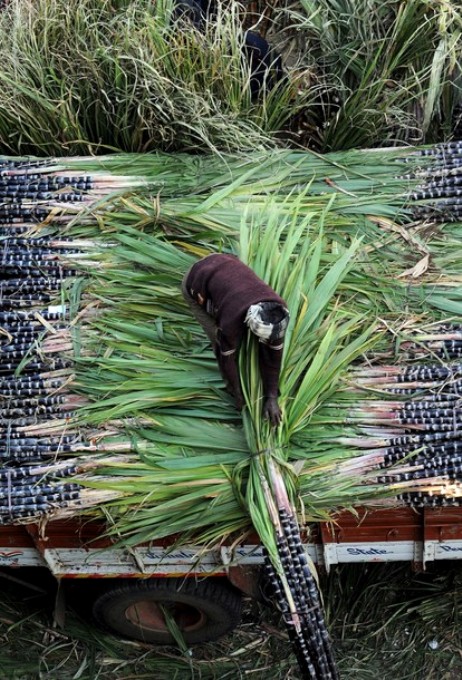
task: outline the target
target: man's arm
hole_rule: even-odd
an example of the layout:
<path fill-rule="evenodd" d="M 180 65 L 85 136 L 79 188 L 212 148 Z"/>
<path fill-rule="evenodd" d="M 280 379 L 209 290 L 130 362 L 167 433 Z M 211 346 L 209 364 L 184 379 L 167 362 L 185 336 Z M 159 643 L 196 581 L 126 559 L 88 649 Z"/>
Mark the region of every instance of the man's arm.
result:
<path fill-rule="evenodd" d="M 268 418 L 274 427 L 280 424 L 282 416 L 278 403 L 279 387 L 279 378 L 281 366 L 283 349 L 283 345 L 281 344 L 275 347 L 261 342 L 259 344 L 259 361 L 260 373 L 262 381 L 264 398 L 263 405 L 263 415 Z"/>

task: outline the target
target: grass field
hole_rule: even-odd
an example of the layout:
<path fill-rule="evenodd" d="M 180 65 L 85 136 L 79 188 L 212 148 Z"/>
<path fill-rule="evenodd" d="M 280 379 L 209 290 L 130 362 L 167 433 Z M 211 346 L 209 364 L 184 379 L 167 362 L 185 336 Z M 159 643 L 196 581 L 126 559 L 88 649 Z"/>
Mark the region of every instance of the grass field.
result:
<path fill-rule="evenodd" d="M 230 635 L 215 643 L 194 647 L 183 654 L 174 648 L 153 648 L 143 644 L 120 640 L 105 634 L 71 610 L 66 611 L 65 628 L 58 628 L 52 623 L 56 589 L 51 577 L 39 570 L 2 572 L 2 596 L 0 606 L 0 679 L 7 680 L 184 680 L 192 679 L 211 680 L 298 680 L 298 668 L 291 654 L 286 632 L 276 612 L 262 604 L 246 601 L 242 624 Z M 428 574 L 414 574 L 409 565 L 344 565 L 333 570 L 329 577 L 322 578 L 327 615 L 331 625 L 341 677 L 348 680 L 456 680 L 462 676 L 462 647 L 459 612 L 462 602 L 462 570 L 457 563 L 440 564 Z M 32 583 L 39 591 L 8 579 L 19 577 Z"/>

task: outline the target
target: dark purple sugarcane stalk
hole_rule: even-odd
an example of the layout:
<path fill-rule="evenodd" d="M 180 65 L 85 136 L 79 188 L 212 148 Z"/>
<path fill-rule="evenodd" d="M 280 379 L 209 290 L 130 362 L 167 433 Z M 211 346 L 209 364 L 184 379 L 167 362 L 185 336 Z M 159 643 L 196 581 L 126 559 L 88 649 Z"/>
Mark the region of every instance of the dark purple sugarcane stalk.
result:
<path fill-rule="evenodd" d="M 75 401 L 66 394 L 62 393 L 58 395 L 51 395 L 44 397 L 39 397 L 25 400 L 16 398 L 6 401 L 5 407 L 9 409 L 19 409 L 26 404 L 28 408 L 43 406 L 57 406 L 62 405 L 65 403 L 82 403 L 81 398 L 77 397 Z"/>
<path fill-rule="evenodd" d="M 31 306 L 42 307 L 44 304 L 51 303 L 54 298 L 51 294 L 43 292 L 42 293 L 23 295 L 20 297 L 16 297 L 12 296 L 7 300 L 0 298 L 0 310 L 11 310 L 23 308 L 30 308 Z"/>
<path fill-rule="evenodd" d="M 404 422 L 408 419 L 411 420 L 424 421 L 428 419 L 431 422 L 450 418 L 452 419 L 460 417 L 462 413 L 462 409 L 455 405 L 454 408 L 442 408 L 424 409 L 398 408 L 388 411 L 378 409 L 366 410 L 359 410 L 348 411 L 346 415 L 342 418 L 342 411 L 339 412 L 339 419 L 350 422 L 366 423 L 371 422 L 389 425 L 391 421 Z M 454 402 L 454 404 L 459 404 L 459 402 Z"/>
<path fill-rule="evenodd" d="M 33 437 L 37 435 L 46 436 L 57 436 L 62 433 L 71 434 L 78 433 L 79 428 L 76 422 L 71 418 L 71 414 L 65 412 L 54 414 L 52 419 L 45 419 L 38 423 L 35 417 L 27 417 L 10 420 L 5 420 L 5 425 L 0 427 L 0 438 L 6 438 L 13 437 L 17 432 L 20 437 Z"/>
<path fill-rule="evenodd" d="M 51 495 L 57 493 L 63 494 L 81 490 L 83 488 L 78 483 L 72 482 L 68 482 L 63 484 L 38 484 L 30 485 L 0 487 L 0 500 L 4 501 L 11 497 L 17 501 L 20 501 L 24 498 L 34 498 L 38 494 L 45 496 Z"/>
<path fill-rule="evenodd" d="M 51 237 L 47 238 L 45 237 L 37 238 L 21 239 L 8 237 L 1 241 L 3 252 L 2 257 L 6 257 L 24 259 L 36 259 L 37 256 L 51 256 L 56 257 L 62 254 L 77 254 L 81 252 L 80 248 L 70 241 L 64 242 Z"/>
<path fill-rule="evenodd" d="M 462 215 L 462 205 L 440 205 L 438 202 L 433 204 L 413 206 L 413 213 L 414 219 L 429 218 L 440 221 L 449 222 L 459 222 Z"/>
<path fill-rule="evenodd" d="M 451 465 L 462 465 L 462 447 L 458 446 L 458 452 L 453 453 L 443 450 L 436 455 L 431 456 L 427 455 L 417 455 L 414 460 L 416 466 L 420 466 L 424 468 L 438 467 L 440 468 L 447 467 Z"/>
<path fill-rule="evenodd" d="M 413 400 L 402 402 L 400 406 L 402 412 L 412 412 L 427 411 L 431 412 L 435 410 L 451 410 L 458 407 L 458 403 L 462 404 L 461 399 L 453 395 L 444 395 L 432 394 L 430 399 L 426 398 L 426 399 Z"/>
<path fill-rule="evenodd" d="M 420 445 L 411 444 L 406 446 L 397 446 L 372 449 L 360 456 L 340 464 L 339 470 L 342 475 L 348 475 L 352 474 L 358 476 L 367 472 L 375 470 L 382 470 L 394 466 L 405 459 L 412 459 L 416 465 L 425 465 L 425 461 L 434 459 L 441 462 L 453 459 L 455 462 L 459 462 L 459 457 L 462 453 L 462 441 L 458 436 L 451 439 L 434 444 Z"/>
<path fill-rule="evenodd" d="M 34 204 L 14 204 L 8 205 L 0 203 L 0 216 L 7 219 L 18 217 L 23 218 L 36 218 L 40 217 L 42 218 L 47 217 L 50 211 L 49 207 L 41 206 L 37 206 Z"/>
<path fill-rule="evenodd" d="M 438 390 L 439 394 L 435 393 L 435 397 L 443 398 L 447 399 L 449 394 L 456 394 L 459 398 L 462 390 L 462 379 L 453 379 L 442 384 L 441 381 L 436 382 L 432 384 L 418 384 L 414 386 L 408 383 L 407 387 L 386 389 L 391 394 L 406 396 L 407 395 L 411 396 L 424 390 L 433 389 Z"/>
<path fill-rule="evenodd" d="M 444 476 L 436 475 L 432 477 L 409 480 L 393 483 L 390 488 L 400 493 L 405 492 L 421 491 L 431 495 L 439 495 L 451 497 L 462 497 L 462 483 L 458 480 L 450 480 Z"/>
<path fill-rule="evenodd" d="M 451 433 L 443 432 L 444 433 L 414 434 L 407 434 L 394 437 L 380 438 L 378 437 L 374 439 L 368 438 L 362 438 L 336 437 L 332 439 L 333 443 L 359 448 L 370 449 L 370 453 L 374 453 L 374 447 L 386 450 L 395 447 L 411 446 L 417 448 L 428 444 L 456 439 L 460 439 L 460 432 L 456 431 Z"/>
<path fill-rule="evenodd" d="M 58 359 L 49 359 L 46 361 L 34 361 L 26 362 L 21 368 L 21 373 L 36 373 L 37 371 L 63 369 L 69 366 L 69 361 L 60 358 Z M 10 375 L 18 369 L 22 362 L 18 361 L 12 363 L 0 364 L 0 378 L 7 375 Z"/>
<path fill-rule="evenodd" d="M 46 406 L 63 404 L 64 402 L 81 403 L 82 398 L 77 396 L 76 400 L 74 402 L 74 395 L 70 396 L 61 393 L 59 394 L 53 394 L 43 397 L 37 397 L 26 400 L 29 407 L 42 405 Z M 24 403 L 23 399 L 14 398 L 7 401 L 8 408 L 20 408 Z"/>
<path fill-rule="evenodd" d="M 16 279 L 8 279 L 0 281 L 0 292 L 3 294 L 8 293 L 12 294 L 23 293 L 29 294 L 41 291 L 54 290 L 60 287 L 60 281 L 53 277 L 54 278 L 40 277 L 42 278 L 37 278 L 32 281 L 27 281 L 22 278 Z"/>
<path fill-rule="evenodd" d="M 0 460 L 2 463 L 23 465 L 37 463 L 42 463 L 50 459 L 55 456 L 67 452 L 58 450 L 50 450 L 45 452 L 37 451 L 19 450 L 21 451 L 13 451 L 8 453 L 8 455 L 0 455 Z"/>
<path fill-rule="evenodd" d="M 0 174 L 1 174 L 19 169 L 24 169 L 27 173 L 34 169 L 45 169 L 53 167 L 57 160 L 52 158 L 41 159 L 39 158 L 14 158 L 6 157 L 0 159 Z"/>
<path fill-rule="evenodd" d="M 29 418 L 41 416 L 46 419 L 57 416 L 65 412 L 68 417 L 72 417 L 76 414 L 72 411 L 75 407 L 71 404 L 64 404 L 51 406 L 44 406 L 28 407 L 13 409 L 4 409 L 4 417 L 14 420 L 18 418 Z"/>
<path fill-rule="evenodd" d="M 435 446 L 417 447 L 394 447 L 386 452 L 383 456 L 383 461 L 379 466 L 384 468 L 395 464 L 410 455 L 416 455 L 420 465 L 423 460 L 441 456 L 453 456 L 462 452 L 462 447 L 459 439 L 458 439 Z"/>
<path fill-rule="evenodd" d="M 452 177 L 442 176 L 435 180 L 426 182 L 419 187 L 419 186 L 411 193 L 411 197 L 419 196 L 421 192 L 429 190 L 462 185 L 462 177 L 457 175 Z M 456 163 L 451 164 L 447 166 L 433 166 L 436 170 L 443 167 L 450 168 L 457 168 L 462 166 L 462 159 L 458 159 Z"/>
<path fill-rule="evenodd" d="M 8 397 L 26 400 L 30 398 L 45 398 L 54 393 L 55 389 L 62 386 L 63 382 L 51 381 L 50 384 L 44 387 L 33 387 L 34 383 L 27 384 L 23 382 L 19 385 L 12 387 L 6 387 L 0 388 L 0 395 L 3 397 Z"/>
<path fill-rule="evenodd" d="M 403 401 L 398 401 L 385 399 L 381 401 L 358 401 L 353 409 L 349 404 L 335 403 L 329 403 L 328 408 L 337 408 L 340 414 L 343 410 L 354 416 L 359 416 L 374 417 L 378 415 L 382 418 L 389 417 L 395 417 L 395 413 L 418 413 L 422 412 L 432 414 L 450 412 L 459 408 L 457 404 L 459 400 L 462 409 L 462 398 L 456 401 L 451 394 L 446 402 L 435 398 L 428 399 L 418 399 Z"/>
<path fill-rule="evenodd" d="M 0 377 L 14 374 L 21 365 L 21 361 L 17 360 L 19 361 L 8 363 L 0 363 Z M 35 361 L 31 361 L 22 367 L 22 373 L 33 372 L 44 369 L 48 367 L 48 363 Z"/>
<path fill-rule="evenodd" d="M 4 468 L 0 469 L 0 482 L 13 483 L 18 483 L 21 479 L 26 479 L 26 483 L 32 484 L 50 479 L 70 477 L 74 476 L 78 473 L 79 469 L 76 465 L 70 465 L 66 463 L 54 463 L 50 465 L 38 465 L 10 468 Z"/>
<path fill-rule="evenodd" d="M 32 341 L 26 342 L 20 342 L 19 339 L 9 343 L 1 347 L 1 354 L 10 358 L 8 359 L 20 357 L 23 357 L 25 353 L 31 350 L 35 345 L 36 338 L 32 338 Z M 20 339 L 23 339 L 22 335 Z"/>
<path fill-rule="evenodd" d="M 387 474 L 377 477 L 377 483 L 382 484 L 390 484 L 400 482 L 428 479 L 432 479 L 436 477 L 444 477 L 450 480 L 461 480 L 462 474 L 462 465 L 458 465 L 455 461 L 448 461 L 447 465 L 430 464 L 429 460 L 427 466 L 421 470 L 417 464 L 413 467 L 409 467 L 407 471 L 399 472 L 394 473 L 391 469 Z"/>
<path fill-rule="evenodd" d="M 455 179 L 462 181 L 462 177 L 459 176 L 451 181 L 447 180 L 443 182 L 432 182 L 418 190 L 414 191 L 410 196 L 411 199 L 416 201 L 423 200 L 430 200 L 442 198 L 457 197 L 462 196 L 462 188 L 459 188 L 459 183 L 456 183 Z"/>
<path fill-rule="evenodd" d="M 65 444 L 58 442 L 51 444 L 40 443 L 35 445 L 19 446 L 13 444 L 14 440 L 6 445 L 0 445 L 0 457 L 2 460 L 6 460 L 10 458 L 15 460 L 22 455 L 29 456 L 36 455 L 40 457 L 50 457 L 58 455 L 73 453 L 77 452 L 79 448 L 77 445 Z M 86 451 L 86 447 L 83 444 L 80 448 Z"/>
<path fill-rule="evenodd" d="M 21 311 L 17 312 L 0 312 L 0 322 L 18 322 L 24 320 L 36 323 L 37 319 L 36 312 L 32 311 L 30 312 Z M 45 309 L 40 311 L 40 316 L 48 321 L 59 321 L 63 319 L 63 314 L 61 313 Z"/>
<path fill-rule="evenodd" d="M 291 615 L 285 594 L 280 579 L 275 570 L 265 550 L 265 562 L 264 567 L 266 577 L 271 587 L 273 596 L 275 599 L 281 612 L 288 631 L 290 641 L 298 663 L 302 680 L 317 680 L 319 677 L 317 670 L 311 657 L 310 651 L 307 647 L 302 635 L 293 625 Z"/>
<path fill-rule="evenodd" d="M 27 272 L 32 271 L 36 268 L 42 270 L 58 271 L 62 268 L 65 271 L 69 271 L 70 264 L 63 259 L 57 254 L 48 256 L 45 254 L 43 258 L 28 258 L 24 255 L 21 257 L 7 256 L 1 260 L 2 267 L 7 273 L 21 270 L 25 270 Z M 76 270 L 71 268 L 75 276 Z M 42 271 L 39 276 L 43 276 Z"/>
<path fill-rule="evenodd" d="M 432 349 L 435 355 L 444 359 L 454 359 L 462 357 L 462 342 L 458 341 L 450 341 L 443 343 L 441 347 Z"/>
<path fill-rule="evenodd" d="M 439 369 L 431 370 L 431 367 L 422 367 L 418 370 L 407 369 L 400 374 L 395 376 L 387 376 L 355 380 L 357 385 L 362 386 L 380 387 L 380 389 L 394 388 L 398 384 L 405 384 L 407 388 L 422 389 L 426 389 L 438 386 L 442 380 L 452 380 L 461 374 L 460 365 L 457 364 L 452 370 L 444 366 Z"/>
<path fill-rule="evenodd" d="M 41 339 L 45 334 L 50 332 L 48 328 L 38 321 L 36 325 L 31 325 L 28 321 L 23 324 L 20 322 L 17 324 L 6 324 L 2 326 L 2 330 L 5 335 L 0 335 L 0 342 L 4 343 L 3 347 L 7 347 L 17 345 L 19 343 L 27 344 L 34 340 Z M 69 329 L 68 323 L 65 325 L 61 323 L 53 323 L 52 327 L 55 335 Z"/>
<path fill-rule="evenodd" d="M 414 180 L 419 180 L 420 184 L 405 196 L 410 199 L 414 190 L 424 191 L 426 184 L 425 180 L 432 182 L 437 178 L 447 178 L 458 177 L 461 173 L 462 162 L 458 159 L 454 158 L 452 161 L 446 164 L 442 163 L 435 163 L 425 169 L 420 169 L 400 176 L 401 179 Z"/>
<path fill-rule="evenodd" d="M 44 325 L 41 319 L 46 317 L 50 312 L 45 308 L 40 309 L 40 319 L 36 311 L 26 312 L 22 310 L 16 314 L 12 312 L 0 312 L 5 318 L 2 321 L 2 329 L 12 334 L 26 332 L 35 332 L 39 330 L 43 331 Z M 54 312 L 55 316 L 53 328 L 62 328 L 65 317 L 63 307 L 60 308 L 61 313 Z M 57 279 L 61 286 L 62 280 Z"/>
<path fill-rule="evenodd" d="M 61 380 L 38 381 L 36 380 L 27 381 L 24 379 L 28 376 L 23 376 L 23 379 L 15 384 L 15 382 L 11 380 L 0 380 L 0 394 L 2 397 L 21 398 L 33 398 L 46 397 L 48 396 L 63 385 L 65 381 Z M 33 375 L 30 377 L 34 378 L 37 377 Z"/>
<path fill-rule="evenodd" d="M 48 504 L 50 510 L 54 504 L 79 499 L 80 495 L 79 489 L 60 492 L 55 490 L 54 491 L 44 492 L 41 487 L 35 487 L 31 489 L 32 495 L 16 496 L 12 493 L 4 492 L 0 489 L 0 514 L 4 515 L 10 513 L 14 514 L 15 510 L 21 511 L 28 507 Z"/>
<path fill-rule="evenodd" d="M 454 363 L 448 366 L 436 365 L 420 365 L 413 367 L 406 367 L 397 378 L 397 382 L 411 382 L 421 380 L 445 380 L 450 379 L 462 373 L 462 364 Z"/>
<path fill-rule="evenodd" d="M 296 568 L 290 556 L 285 557 L 282 552 L 283 557 L 282 562 L 283 568 L 295 601 L 296 602 L 297 610 L 301 623 L 300 631 L 298 631 L 298 638 L 303 640 L 302 648 L 305 648 L 316 669 L 316 678 L 336 678 L 335 669 L 329 661 L 329 655 L 323 638 L 319 620 L 315 613 L 315 608 L 309 605 L 307 599 L 304 595 L 304 590 L 306 590 L 306 583 L 304 579 L 300 581 L 298 577 L 302 574 L 301 570 Z M 290 625 L 290 619 L 285 623 Z M 278 548 L 282 551 L 281 547 Z"/>
<path fill-rule="evenodd" d="M 459 408 L 454 413 L 443 416 L 439 414 L 431 416 L 426 412 L 422 412 L 418 411 L 414 412 L 409 411 L 402 415 L 399 413 L 393 413 L 387 414 L 385 418 L 383 414 L 374 418 L 372 414 L 368 414 L 367 417 L 355 416 L 350 416 L 339 419 L 338 422 L 345 424 L 365 424 L 372 423 L 377 426 L 385 426 L 382 428 L 376 428 L 377 432 L 404 429 L 415 429 L 433 431 L 445 431 L 453 425 L 462 423 L 462 414 Z"/>
<path fill-rule="evenodd" d="M 18 263 L 6 263 L 4 268 L 8 270 L 8 276 L 13 277 L 20 277 L 29 278 L 33 280 L 36 278 L 41 278 L 44 276 L 51 276 L 51 275 L 59 281 L 65 278 L 72 277 L 77 275 L 77 271 L 73 269 L 59 266 L 59 263 L 55 263 L 54 267 L 50 262 L 49 266 L 39 265 L 41 266 L 35 265 L 32 267 L 18 266 Z"/>
<path fill-rule="evenodd" d="M 434 156 L 444 158 L 448 156 L 455 155 L 462 155 L 462 141 L 458 140 L 446 142 L 433 145 L 427 148 L 421 149 L 415 152 L 415 155 L 420 156 Z"/>
<path fill-rule="evenodd" d="M 76 240 L 69 237 L 62 236 L 58 237 L 54 235 L 47 236 L 32 236 L 28 238 L 14 236 L 10 237 L 6 240 L 8 247 L 23 248 L 27 250 L 31 248 L 39 248 L 43 247 L 48 248 L 69 248 L 76 249 Z"/>
<path fill-rule="evenodd" d="M 57 192 L 38 190 L 34 190 L 27 186 L 14 188 L 12 186 L 3 188 L 0 184 L 0 201 L 5 205 L 20 205 L 25 201 L 33 201 L 40 205 L 40 201 L 48 203 L 55 202 L 88 202 L 94 200 L 94 197 L 78 192 Z"/>
<path fill-rule="evenodd" d="M 75 436 L 65 435 L 47 438 L 45 437 L 23 437 L 18 432 L 16 437 L 9 436 L 7 437 L 4 436 L 0 437 L 0 448 L 15 447 L 19 449 L 24 448 L 29 448 L 53 446 L 53 447 L 61 445 L 66 446 L 81 440 L 75 438 Z"/>
<path fill-rule="evenodd" d="M 397 420 L 398 424 L 405 426 L 411 426 L 415 425 L 425 427 L 425 429 L 432 430 L 441 426 L 440 431 L 445 431 L 452 425 L 458 425 L 462 423 L 462 413 L 460 409 L 455 409 L 453 413 L 445 416 L 438 414 L 431 416 L 426 412 L 407 412 L 407 416 L 398 416 Z"/>
<path fill-rule="evenodd" d="M 289 634 L 303 677 L 314 679 L 334 680 L 338 677 L 335 669 L 326 654 L 326 647 L 322 632 L 319 626 L 319 616 L 316 616 L 312 601 L 308 603 L 305 596 L 310 594 L 298 580 L 297 575 L 301 573 L 293 565 L 290 552 L 285 538 L 281 537 L 278 541 L 278 550 L 283 568 L 296 604 L 298 617 L 300 625 L 294 625 L 293 613 L 288 605 L 284 588 L 266 553 L 265 566 L 272 588 L 287 627 Z"/>
<path fill-rule="evenodd" d="M 44 336 L 49 331 L 43 327 L 38 327 L 26 331 L 16 330 L 9 334 L 9 336 L 0 336 L 0 347 L 4 341 L 2 349 L 15 348 L 23 346 L 25 348 L 30 347 L 31 343 Z M 63 330 L 62 324 L 59 328 L 54 324 L 53 328 L 57 333 Z M 5 328 L 1 328 L 3 332 L 7 332 Z"/>
<path fill-rule="evenodd" d="M 22 519 L 48 514 L 52 511 L 57 509 L 68 508 L 71 502 L 69 501 L 64 500 L 54 503 L 39 503 L 28 505 L 18 506 L 10 509 L 0 508 L 0 524 L 10 524 L 21 520 Z M 78 499 L 77 501 L 73 501 L 73 503 L 78 503 Z"/>
<path fill-rule="evenodd" d="M 67 437 L 58 438 L 51 439 L 43 438 L 37 439 L 33 438 L 21 439 L 20 437 L 11 439 L 3 438 L 0 441 L 0 458 L 19 455 L 23 452 L 44 456 L 45 454 L 49 457 L 56 455 L 66 454 L 97 453 L 107 452 L 114 453 L 128 453 L 134 451 L 133 446 L 130 441 L 115 442 L 103 443 L 105 442 L 90 443 L 75 436 L 66 438 Z M 29 441 L 29 444 L 17 444 L 18 440 L 20 442 Z M 62 441 L 68 439 L 67 443 Z"/>
<path fill-rule="evenodd" d="M 447 507 L 460 507 L 462 504 L 462 499 L 455 497 L 448 497 L 431 495 L 421 492 L 410 492 L 397 495 L 397 500 L 402 502 L 407 506 L 419 508 L 428 507 L 436 508 Z"/>
<path fill-rule="evenodd" d="M 31 179 L 30 176 L 11 175 L 9 176 L 0 176 L 0 191 L 2 196 L 8 197 L 10 193 L 14 194 L 18 193 L 23 194 L 31 193 L 31 197 L 38 194 L 42 193 L 54 195 L 58 191 L 66 190 L 90 191 L 95 187 L 91 181 L 79 181 L 74 178 L 44 176 L 39 179 Z M 66 179 L 69 181 L 61 181 Z"/>
<path fill-rule="evenodd" d="M 301 584 L 294 582 L 295 569 L 293 563 L 293 558 L 287 541 L 302 543 L 296 521 L 288 522 L 289 517 L 295 518 L 282 476 L 271 456 L 266 462 L 279 516 L 276 525 L 278 534 L 277 539 L 278 552 L 296 609 L 297 615 L 295 620 L 291 609 L 290 625 L 295 627 L 297 633 L 296 644 L 309 652 L 311 662 L 314 666 L 318 675 L 313 676 L 333 680 L 337 677 L 335 664 L 330 643 L 323 633 L 325 626 L 322 610 L 315 609 L 319 604 L 319 597 L 313 599 L 312 586 L 317 587 L 311 573 L 307 574 L 304 583 L 308 588 L 300 588 Z M 308 611 L 312 615 L 308 618 L 302 618 Z M 306 605 L 307 599 L 311 604 L 311 612 Z"/>
<path fill-rule="evenodd" d="M 8 389 L 4 388 L 0 390 L 0 394 L 2 397 L 21 398 L 22 400 L 26 400 L 30 398 L 36 399 L 37 398 L 46 398 L 56 390 L 52 387 L 35 388 L 24 385 L 16 386 L 16 390 L 12 388 Z M 61 386 L 63 383 L 56 383 L 56 386 Z"/>
<path fill-rule="evenodd" d="M 316 632 L 318 648 L 323 650 L 323 656 L 331 677 L 337 677 L 336 665 L 333 656 L 331 640 L 325 622 L 317 585 L 308 564 L 300 533 L 298 524 L 292 514 L 283 509 L 280 512 L 281 522 L 289 551 L 290 559 L 294 572 L 292 579 L 294 588 L 300 591 L 299 595 L 307 602 L 307 615 L 312 618 L 312 625 Z"/>

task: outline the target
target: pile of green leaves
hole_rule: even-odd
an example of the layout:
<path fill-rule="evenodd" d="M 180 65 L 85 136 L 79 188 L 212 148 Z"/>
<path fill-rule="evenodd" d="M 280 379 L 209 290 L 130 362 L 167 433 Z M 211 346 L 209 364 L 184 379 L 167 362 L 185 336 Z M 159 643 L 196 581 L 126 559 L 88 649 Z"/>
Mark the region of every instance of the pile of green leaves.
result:
<path fill-rule="evenodd" d="M 119 491 L 123 497 L 108 507 L 120 532 L 134 543 L 177 532 L 212 543 L 250 529 L 249 513 L 263 504 L 251 502 L 261 492 L 252 462 L 259 452 L 270 450 L 285 471 L 290 498 L 309 519 L 325 518 L 334 509 L 394 494 L 392 489 L 370 485 L 362 476 L 343 475 L 340 463 L 362 453 L 354 448 L 338 445 L 338 429 L 326 430 L 329 402 L 343 392 L 342 378 L 350 365 L 368 353 L 390 348 L 390 342 L 417 318 L 420 324 L 442 319 L 461 310 L 461 292 L 456 255 L 448 269 L 449 250 L 461 239 L 458 224 L 429 229 L 424 225 L 402 226 L 391 217 L 406 219 L 405 202 L 411 183 L 396 176 L 402 152 L 334 155 L 322 159 L 312 154 L 279 154 L 245 160 L 226 158 L 219 174 L 216 160 L 199 162 L 197 185 L 176 157 L 171 159 L 172 167 L 183 167 L 176 182 L 167 158 L 156 158 L 155 167 L 166 184 L 157 199 L 143 190 L 96 206 L 97 221 L 89 225 L 90 214 L 73 221 L 68 234 L 91 234 L 96 240 L 80 306 L 97 301 L 102 312 L 96 319 L 81 317 L 75 389 L 86 396 L 90 403 L 80 414 L 81 422 L 107 440 L 106 451 L 123 446 L 129 452 L 124 461 L 114 462 L 102 458 L 99 473 L 83 477 L 84 485 Z M 284 415 L 283 427 L 274 432 L 260 419 L 261 389 L 255 367 L 254 346 L 250 345 L 241 368 L 247 403 L 243 423 L 224 387 L 211 351 L 200 328 L 190 316 L 180 293 L 181 278 L 197 257 L 223 250 L 236 253 L 285 297 L 293 314 L 285 348 L 280 400 Z M 414 279 L 412 272 L 400 277 L 421 260 L 421 251 L 432 254 L 432 267 Z M 268 525 L 268 517 L 251 516 L 260 529 Z M 77 298 L 82 289 L 79 282 L 68 294 Z M 442 285 L 442 266 L 447 267 L 446 285 Z M 125 160 L 135 170 L 136 157 Z"/>

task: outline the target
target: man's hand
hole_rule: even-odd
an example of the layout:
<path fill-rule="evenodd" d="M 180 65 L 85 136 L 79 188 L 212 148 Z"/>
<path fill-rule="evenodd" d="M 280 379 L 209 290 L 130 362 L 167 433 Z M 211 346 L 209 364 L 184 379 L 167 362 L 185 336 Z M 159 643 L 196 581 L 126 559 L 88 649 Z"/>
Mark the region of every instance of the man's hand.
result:
<path fill-rule="evenodd" d="M 269 419 L 272 425 L 273 426 L 277 426 L 281 423 L 282 415 L 276 397 L 267 397 L 264 402 L 263 407 L 263 413 L 264 417 Z"/>
<path fill-rule="evenodd" d="M 237 410 L 240 411 L 243 409 L 244 403 L 244 399 L 242 393 L 239 391 L 238 393 L 234 395 L 235 401 L 235 405 Z"/>

